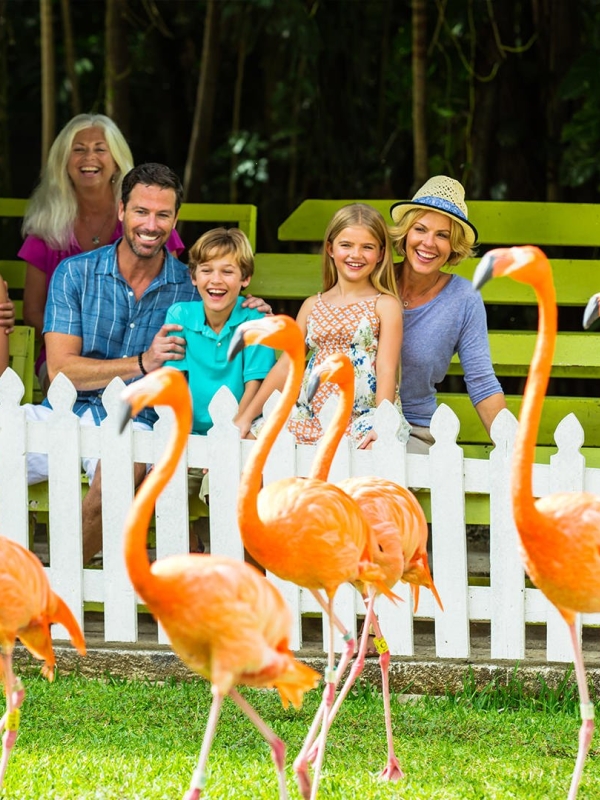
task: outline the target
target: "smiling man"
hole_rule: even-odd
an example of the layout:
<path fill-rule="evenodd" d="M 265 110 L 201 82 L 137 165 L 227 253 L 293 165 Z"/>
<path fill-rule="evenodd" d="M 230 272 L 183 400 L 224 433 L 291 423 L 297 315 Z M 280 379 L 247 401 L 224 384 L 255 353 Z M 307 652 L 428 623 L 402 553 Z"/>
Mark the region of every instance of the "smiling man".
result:
<path fill-rule="evenodd" d="M 115 376 L 129 382 L 163 365 L 167 360 L 176 361 L 185 357 L 185 340 L 177 334 L 183 329 L 178 324 L 163 324 L 167 310 L 173 303 L 198 299 L 186 266 L 171 255 L 165 245 L 176 223 L 182 197 L 182 185 L 176 174 L 165 165 L 150 163 L 133 168 L 123 179 L 119 217 L 123 227 L 123 237 L 113 244 L 68 258 L 61 262 L 51 280 L 45 314 L 44 331 L 49 376 L 52 380 L 60 371 L 69 378 L 78 391 L 74 410 L 85 424 L 98 425 L 106 415 L 102 402 L 102 392 Z M 83 465 L 91 484 L 83 505 L 83 561 L 84 565 L 101 547 L 102 524 L 101 519 L 100 469 L 96 459 L 85 459 Z M 47 456 L 31 453 L 28 457 L 28 483 L 45 481 L 48 475 Z M 51 411 L 47 400 L 42 405 L 26 407 L 29 418 L 44 419 Z M 157 414 L 146 408 L 133 424 L 147 429 L 153 425 Z M 143 479 L 146 465 L 136 465 L 136 483 Z"/>

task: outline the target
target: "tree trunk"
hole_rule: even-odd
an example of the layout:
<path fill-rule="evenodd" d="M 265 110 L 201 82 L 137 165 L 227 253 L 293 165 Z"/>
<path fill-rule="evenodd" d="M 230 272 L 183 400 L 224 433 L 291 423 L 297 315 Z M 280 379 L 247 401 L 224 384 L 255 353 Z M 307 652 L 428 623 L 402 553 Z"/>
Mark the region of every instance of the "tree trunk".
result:
<path fill-rule="evenodd" d="M 127 44 L 126 17 L 125 15 L 127 0 L 106 0 L 105 25 L 105 113 L 114 120 L 121 130 L 126 139 L 130 137 L 130 129 L 129 79 L 130 75 L 129 52 Z"/>
<path fill-rule="evenodd" d="M 208 156 L 214 106 L 220 47 L 219 38 L 219 29 L 220 13 L 218 0 L 207 0 L 202 52 L 195 107 L 187 159 L 184 174 L 184 201 L 192 201 L 192 198 L 199 198 L 205 170 L 206 161 Z"/>
<path fill-rule="evenodd" d="M 7 18 L 7 0 L 0 0 L 0 196 L 11 197 L 11 173 L 10 166 L 11 162 L 9 144 L 9 119 L 8 96 L 8 50 L 9 42 Z"/>
<path fill-rule="evenodd" d="M 41 38 L 41 86 L 42 108 L 42 137 L 41 158 L 42 168 L 46 164 L 48 152 L 55 137 L 55 75 L 53 29 L 52 6 L 52 0 L 40 0 Z"/>
<path fill-rule="evenodd" d="M 70 85 L 71 93 L 71 110 L 73 117 L 81 112 L 81 106 L 79 90 L 79 82 L 75 67 L 75 52 L 71 13 L 70 0 L 61 0 L 61 7 L 63 28 L 65 55 L 65 71 Z"/>
<path fill-rule="evenodd" d="M 428 178 L 428 148 L 426 128 L 426 78 L 427 56 L 426 29 L 426 0 L 412 0 L 412 104 L 414 163 L 413 172 L 414 182 L 413 189 L 419 188 Z"/>
<path fill-rule="evenodd" d="M 241 27 L 240 41 L 238 45 L 236 77 L 235 81 L 233 97 L 232 124 L 231 134 L 232 138 L 236 137 L 239 133 L 240 129 L 242 92 L 244 79 L 246 55 L 246 37 L 247 27 L 246 22 L 247 16 L 245 16 L 244 23 Z M 230 203 L 238 203 L 237 181 L 235 175 L 239 159 L 237 153 L 232 150 L 230 162 Z"/>

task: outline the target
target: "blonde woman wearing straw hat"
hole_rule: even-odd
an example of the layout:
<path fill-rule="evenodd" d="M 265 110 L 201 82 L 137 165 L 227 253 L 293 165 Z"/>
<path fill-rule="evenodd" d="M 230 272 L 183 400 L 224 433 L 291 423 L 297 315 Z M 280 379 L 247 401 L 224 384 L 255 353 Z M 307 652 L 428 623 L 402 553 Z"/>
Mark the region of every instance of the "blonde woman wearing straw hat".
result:
<path fill-rule="evenodd" d="M 445 176 L 434 176 L 419 189 L 411 200 L 394 204 L 389 211 L 395 224 L 391 229 L 392 244 L 403 260 L 396 265 L 397 286 L 404 310 L 404 333 L 401 357 L 402 369 L 401 397 L 403 412 L 412 429 L 407 448 L 409 452 L 426 453 L 433 441 L 429 428 L 431 418 L 436 409 L 436 387 L 446 375 L 453 355 L 458 353 L 464 372 L 467 391 L 488 433 L 494 418 L 501 409 L 506 407 L 503 391 L 494 373 L 490 356 L 485 309 L 480 294 L 474 291 L 468 280 L 440 270 L 446 265 L 453 266 L 472 254 L 478 233 L 468 218 L 468 210 L 464 198 L 464 189 L 458 181 Z"/>

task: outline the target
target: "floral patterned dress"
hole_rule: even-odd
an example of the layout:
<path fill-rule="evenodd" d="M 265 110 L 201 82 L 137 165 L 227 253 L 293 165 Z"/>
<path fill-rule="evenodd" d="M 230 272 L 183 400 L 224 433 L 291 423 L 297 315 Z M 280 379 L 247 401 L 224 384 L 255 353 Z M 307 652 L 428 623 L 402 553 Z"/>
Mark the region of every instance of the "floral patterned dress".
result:
<path fill-rule="evenodd" d="M 320 293 L 308 318 L 306 342 L 312 353 L 304 376 L 299 398 L 290 418 L 289 428 L 299 443 L 315 443 L 324 434 L 317 416 L 330 396 L 337 393 L 337 387 L 331 383 L 322 384 L 310 405 L 307 401 L 307 388 L 312 369 L 329 355 L 338 352 L 345 352 L 354 364 L 355 380 L 355 395 L 352 415 L 346 433 L 358 442 L 371 430 L 375 411 L 376 387 L 376 359 L 379 335 L 379 319 L 375 310 L 378 295 L 346 306 L 333 306 L 324 301 Z M 400 414 L 402 421 L 397 434 L 401 441 L 407 442 L 411 428 L 403 416 L 398 386 L 393 403 Z"/>

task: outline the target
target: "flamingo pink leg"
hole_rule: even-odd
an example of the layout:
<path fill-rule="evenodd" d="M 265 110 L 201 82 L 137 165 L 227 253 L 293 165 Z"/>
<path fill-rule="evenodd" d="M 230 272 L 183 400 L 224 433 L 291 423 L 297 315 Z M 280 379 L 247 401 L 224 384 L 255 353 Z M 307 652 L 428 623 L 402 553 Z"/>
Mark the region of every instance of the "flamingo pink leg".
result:
<path fill-rule="evenodd" d="M 11 752 L 17 738 L 18 734 L 20 707 L 23 701 L 25 694 L 21 681 L 15 678 L 12 668 L 12 652 L 1 655 L 4 677 L 6 701 L 6 712 L 0 720 L 0 732 L 4 731 L 2 738 L 2 756 L 0 762 L 0 787 L 2 786 Z"/>
<path fill-rule="evenodd" d="M 206 767 L 216 728 L 223 700 L 223 696 L 213 689 L 213 698 L 211 706 L 207 725 L 198 762 L 191 779 L 190 787 L 184 796 L 183 800 L 198 800 L 201 796 L 203 790 L 206 784 Z"/>
<path fill-rule="evenodd" d="M 229 694 L 230 696 L 253 723 L 271 747 L 271 753 L 278 774 L 279 790 L 279 794 L 280 800 L 287 800 L 287 790 L 284 771 L 286 748 L 285 744 L 272 730 L 264 721 L 250 704 L 235 690 L 231 690 Z"/>
<path fill-rule="evenodd" d="M 327 725 L 328 729 L 339 711 L 340 706 L 364 668 L 368 638 L 368 635 L 362 634 L 357 655 L 348 677 L 339 693 L 335 703 L 328 716 Z M 366 598 L 365 602 L 367 609 L 367 613 L 364 621 L 363 630 L 368 632 L 371 624 L 376 625 L 376 617 L 374 613 L 374 591 L 371 597 Z M 319 744 L 319 740 L 311 742 L 307 756 L 307 760 L 312 763 L 316 757 Z M 322 728 L 318 738 L 320 739 L 323 734 L 323 728 Z M 340 676 L 344 673 L 340 670 Z"/>
<path fill-rule="evenodd" d="M 577 757 L 567 800 L 575 800 L 577 793 L 586 757 L 589 750 L 594 730 L 594 708 L 589 698 L 586 676 L 581 647 L 574 622 L 568 626 L 573 647 L 576 677 L 580 696 L 582 722 L 579 733 L 579 745 Z"/>
<path fill-rule="evenodd" d="M 333 598 L 326 600 L 315 590 L 312 594 L 328 615 L 329 623 L 328 667 L 325 678 L 326 683 L 321 704 L 312 723 L 302 748 L 294 762 L 294 767 L 300 792 L 304 800 L 314 800 L 317 794 L 325 748 L 326 732 L 328 728 L 326 722 L 333 704 L 337 685 L 353 656 L 355 643 L 353 638 L 333 611 Z M 335 660 L 334 647 L 334 627 L 338 628 L 345 640 L 345 648 L 337 668 L 334 669 Z M 309 761 L 308 753 L 316 738 L 320 725 L 322 733 L 319 737 L 319 747 L 314 760 L 315 767 L 312 786 L 308 770 Z"/>

